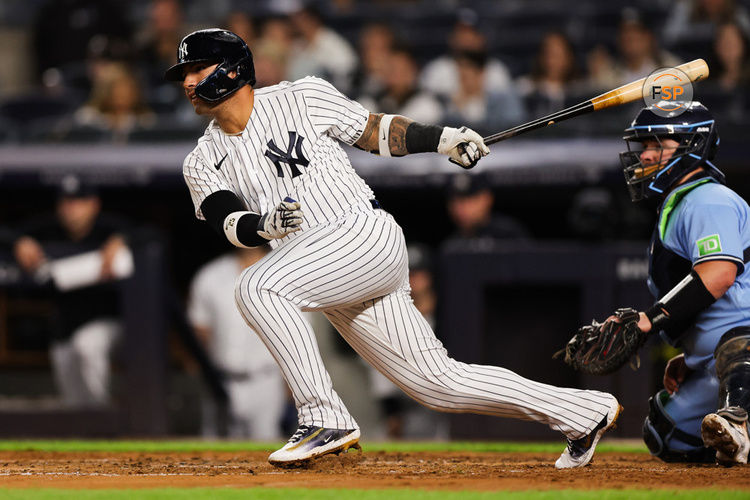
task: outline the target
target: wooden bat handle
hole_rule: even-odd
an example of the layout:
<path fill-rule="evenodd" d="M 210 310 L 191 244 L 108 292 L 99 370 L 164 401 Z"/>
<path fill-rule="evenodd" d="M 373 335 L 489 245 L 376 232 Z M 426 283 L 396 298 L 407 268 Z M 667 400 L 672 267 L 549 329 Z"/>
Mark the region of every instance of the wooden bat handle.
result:
<path fill-rule="evenodd" d="M 594 111 L 632 102 L 642 98 L 642 89 L 647 77 L 635 81 L 627 84 L 605 93 L 591 99 L 594 107 Z M 687 75 L 691 82 L 702 80 L 708 77 L 709 71 L 707 63 L 702 59 L 697 59 L 675 67 Z"/>

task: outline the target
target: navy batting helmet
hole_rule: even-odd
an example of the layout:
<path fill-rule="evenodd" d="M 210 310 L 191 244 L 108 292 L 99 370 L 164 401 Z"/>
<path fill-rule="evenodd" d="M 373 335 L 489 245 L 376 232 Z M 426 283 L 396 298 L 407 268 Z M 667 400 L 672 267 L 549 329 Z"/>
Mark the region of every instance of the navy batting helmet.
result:
<path fill-rule="evenodd" d="M 718 150 L 719 140 L 714 118 L 705 106 L 698 102 L 686 103 L 686 109 L 679 115 L 673 112 L 666 116 L 660 116 L 653 112 L 654 106 L 643 108 L 625 131 L 624 139 L 629 150 L 620 154 L 626 180 L 632 200 L 637 201 L 645 198 L 667 194 L 675 183 L 688 173 L 701 166 L 713 177 L 720 182 L 725 183 L 725 176 L 711 161 Z M 661 157 L 655 163 L 646 165 L 641 162 L 644 140 L 654 140 L 660 144 L 665 137 L 679 142 L 671 157 L 662 161 Z M 664 148 L 660 146 L 662 155 Z"/>
<path fill-rule="evenodd" d="M 255 85 L 255 72 L 253 63 L 252 54 L 246 43 L 238 35 L 223 29 L 205 29 L 188 34 L 179 45 L 177 53 L 178 63 L 166 70 L 165 79 L 173 81 L 184 81 L 184 67 L 189 64 L 196 63 L 202 63 L 218 64 L 217 68 L 209 75 L 196 85 L 195 92 L 198 97 L 210 102 L 215 102 L 225 98 L 233 93 L 246 84 Z M 229 76 L 229 72 L 237 72 L 234 78 Z"/>

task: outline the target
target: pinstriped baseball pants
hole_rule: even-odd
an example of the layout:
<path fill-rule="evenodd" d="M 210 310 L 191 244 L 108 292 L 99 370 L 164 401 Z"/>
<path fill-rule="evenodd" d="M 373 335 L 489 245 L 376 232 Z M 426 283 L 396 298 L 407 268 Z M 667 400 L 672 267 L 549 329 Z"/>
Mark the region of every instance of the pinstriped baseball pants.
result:
<path fill-rule="evenodd" d="M 293 394 L 298 411 L 299 423 L 337 429 L 355 429 L 357 425 L 334 389 L 319 353 L 314 333 L 302 314 L 302 310 L 322 310 L 346 341 L 368 362 L 418 402 L 438 411 L 478 413 L 541 422 L 573 439 L 585 436 L 605 417 L 612 400 L 608 394 L 595 391 L 557 387 L 528 380 L 504 368 L 462 363 L 451 358 L 410 299 L 406 248 L 402 231 L 390 214 L 381 210 L 362 210 L 349 213 L 336 221 L 316 226 L 299 233 L 242 273 L 236 282 L 235 295 L 238 308 L 250 327 L 256 331 L 278 363 Z"/>

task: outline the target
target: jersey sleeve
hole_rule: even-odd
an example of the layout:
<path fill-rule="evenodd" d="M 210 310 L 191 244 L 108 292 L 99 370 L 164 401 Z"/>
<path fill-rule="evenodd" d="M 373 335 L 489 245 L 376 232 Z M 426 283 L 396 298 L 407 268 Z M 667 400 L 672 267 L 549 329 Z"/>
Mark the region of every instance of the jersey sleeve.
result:
<path fill-rule="evenodd" d="M 711 260 L 724 260 L 734 262 L 738 267 L 738 274 L 744 271 L 743 248 L 740 230 L 739 215 L 735 207 L 730 204 L 719 203 L 703 204 L 690 206 L 685 214 L 685 221 L 681 237 L 681 242 L 694 265 Z"/>
<path fill-rule="evenodd" d="M 187 156 L 183 164 L 183 175 L 190 192 L 194 207 L 197 219 L 206 220 L 200 208 L 203 201 L 211 194 L 218 191 L 225 190 L 232 191 L 232 189 L 221 174 L 216 169 L 208 168 L 199 155 L 194 152 Z"/>
<path fill-rule="evenodd" d="M 309 116 L 316 128 L 323 129 L 324 133 L 340 141 L 350 145 L 354 144 L 363 133 L 370 114 L 362 105 L 344 95 L 328 82 L 322 79 L 314 77 L 308 77 L 299 81 L 301 85 Z"/>

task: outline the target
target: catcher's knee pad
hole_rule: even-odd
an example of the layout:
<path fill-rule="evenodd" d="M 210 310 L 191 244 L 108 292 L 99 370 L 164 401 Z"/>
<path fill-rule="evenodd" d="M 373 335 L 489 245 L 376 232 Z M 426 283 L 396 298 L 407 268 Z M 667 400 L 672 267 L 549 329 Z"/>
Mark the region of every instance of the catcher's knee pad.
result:
<path fill-rule="evenodd" d="M 657 457 L 666 462 L 715 462 L 715 449 L 705 448 L 701 438 L 687 433 L 677 428 L 674 422 L 665 410 L 664 405 L 669 398 L 669 392 L 662 390 L 649 399 L 649 414 L 646 418 L 642 427 L 644 441 L 652 455 Z M 669 442 L 676 440 L 694 448 L 693 450 L 677 450 L 669 448 Z"/>
<path fill-rule="evenodd" d="M 714 357 L 716 361 L 716 371 L 719 382 L 719 396 L 718 407 L 740 407 L 750 412 L 750 327 L 743 326 L 734 328 L 726 332 L 720 340 L 714 352 Z"/>

